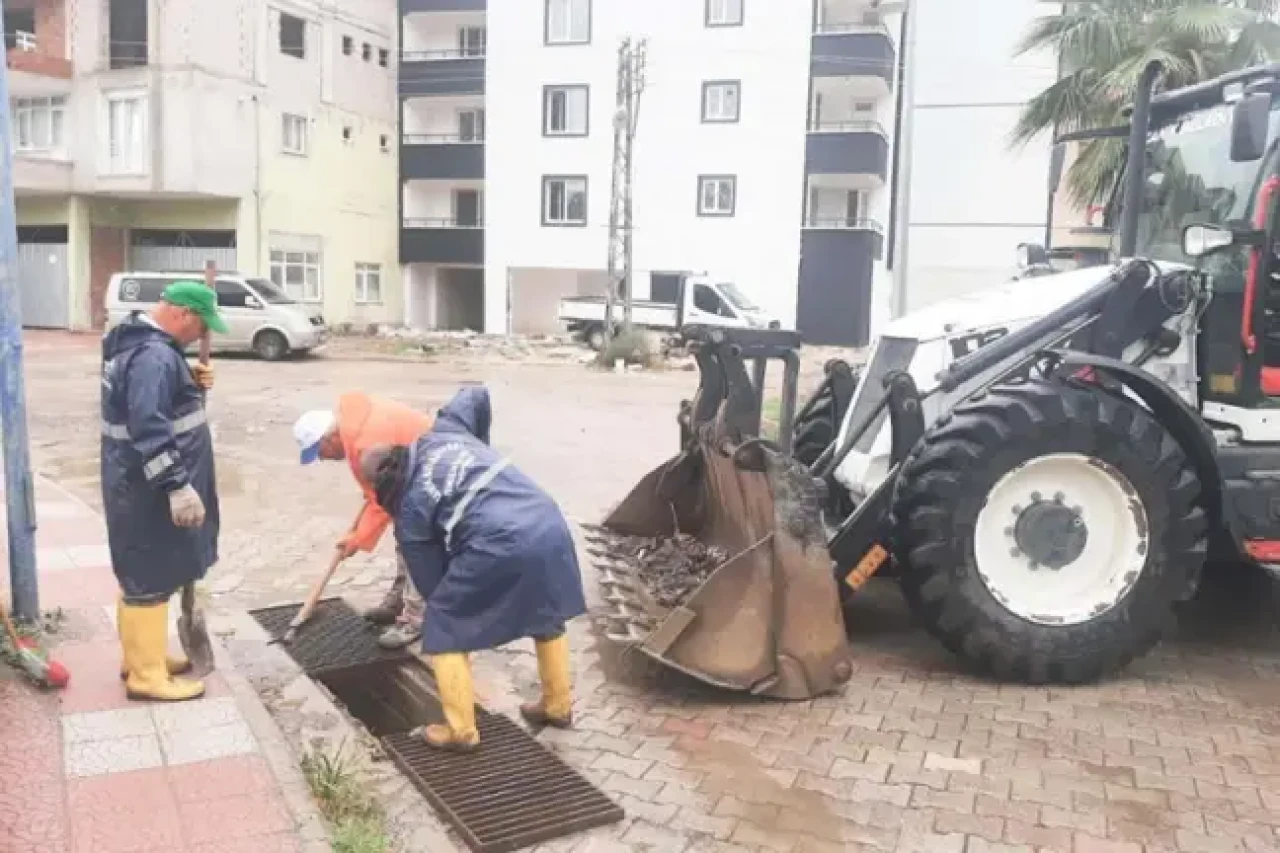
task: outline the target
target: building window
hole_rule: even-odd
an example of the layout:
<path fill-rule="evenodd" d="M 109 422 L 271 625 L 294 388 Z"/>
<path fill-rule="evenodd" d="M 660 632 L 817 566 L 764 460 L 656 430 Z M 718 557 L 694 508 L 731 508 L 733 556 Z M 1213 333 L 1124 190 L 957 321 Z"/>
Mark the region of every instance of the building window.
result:
<path fill-rule="evenodd" d="M 302 18 L 282 12 L 279 18 L 279 48 L 282 53 L 300 59 L 306 59 L 306 21 Z"/>
<path fill-rule="evenodd" d="M 378 65 L 384 68 L 388 67 L 389 63 L 389 50 L 385 48 L 380 48 L 378 51 Z"/>
<path fill-rule="evenodd" d="M 458 136 L 458 142 L 483 142 L 485 138 L 485 110 L 481 108 L 467 108 L 459 110 L 457 114 Z"/>
<path fill-rule="evenodd" d="M 348 125 L 342 128 L 342 138 L 345 144 L 351 144 L 353 137 L 353 130 L 352 126 Z"/>
<path fill-rule="evenodd" d="M 303 156 L 308 154 L 308 144 L 309 126 L 308 119 L 304 116 L 284 113 L 282 117 L 282 139 L 281 150 L 285 153 Z"/>
<path fill-rule="evenodd" d="M 543 132 L 545 136 L 584 136 L 588 134 L 589 116 L 589 87 L 585 85 L 544 86 L 544 123 Z"/>
<path fill-rule="evenodd" d="M 743 22 L 743 0 L 706 0 L 706 9 L 705 22 L 707 27 L 740 26 Z"/>
<path fill-rule="evenodd" d="M 381 265 L 375 264 L 356 263 L 356 277 L 355 300 L 357 304 L 377 304 L 382 302 L 381 289 Z"/>
<path fill-rule="evenodd" d="M 386 133 L 379 136 L 379 142 L 380 150 L 384 152 L 390 152 L 390 146 L 389 137 Z"/>
<path fill-rule="evenodd" d="M 452 226 L 464 228 L 477 228 L 483 226 L 483 194 L 477 189 L 455 189 L 452 193 Z"/>
<path fill-rule="evenodd" d="M 544 176 L 543 181 L 542 204 L 542 225 L 547 226 L 585 226 L 587 221 L 587 176 Z"/>
<path fill-rule="evenodd" d="M 463 57 L 484 57 L 486 52 L 487 38 L 487 29 L 482 26 L 468 26 L 457 28 L 457 42 L 459 55 Z"/>
<path fill-rule="evenodd" d="M 348 35 L 344 35 L 342 38 L 342 51 L 343 55 L 348 56 L 352 55 L 354 51 L 354 39 Z"/>
<path fill-rule="evenodd" d="M 295 300 L 306 302 L 319 302 L 322 298 L 322 291 L 320 275 L 320 252 L 300 252 L 272 249 L 270 253 L 270 277 L 272 282 L 282 289 Z"/>
<path fill-rule="evenodd" d="M 63 150 L 65 143 L 65 97 L 15 99 L 12 103 L 12 115 L 15 151 L 49 153 Z"/>
<path fill-rule="evenodd" d="M 591 0 L 545 0 L 545 26 L 544 39 L 547 44 L 584 44 L 590 42 L 591 18 Z"/>
<path fill-rule="evenodd" d="M 107 95 L 107 172 L 113 174 L 143 174 L 148 171 L 149 139 L 146 95 L 138 93 L 115 93 Z"/>
<path fill-rule="evenodd" d="M 710 81 L 703 84 L 702 110 L 702 121 L 707 123 L 724 122 L 735 122 L 739 121 L 740 105 L 740 81 Z"/>
<path fill-rule="evenodd" d="M 719 176 L 700 176 L 698 186 L 698 216 L 734 216 L 736 201 L 736 177 L 721 175 Z"/>
<path fill-rule="evenodd" d="M 372 60 L 372 46 L 366 42 L 362 44 L 361 57 L 363 61 L 368 62 Z"/>

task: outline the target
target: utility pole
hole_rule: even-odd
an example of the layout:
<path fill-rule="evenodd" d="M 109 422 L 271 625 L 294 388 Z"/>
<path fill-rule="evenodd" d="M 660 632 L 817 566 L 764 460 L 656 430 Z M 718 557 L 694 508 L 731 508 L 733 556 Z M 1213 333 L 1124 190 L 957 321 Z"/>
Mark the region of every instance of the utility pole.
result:
<path fill-rule="evenodd" d="M 898 135 L 893 144 L 899 148 L 897 189 L 898 197 L 898 219 L 895 225 L 895 234 L 898 244 L 894 252 L 890 318 L 895 319 L 904 315 L 908 307 L 911 189 L 915 107 L 917 54 L 916 47 L 918 20 L 921 12 L 918 0 L 906 0 L 903 6 L 903 43 L 899 52 L 900 60 L 905 66 L 901 107 L 902 112 Z"/>
<path fill-rule="evenodd" d="M 605 343 L 611 341 L 614 312 L 620 290 L 625 287 L 623 302 L 623 329 L 629 330 L 632 323 L 633 301 L 633 216 L 634 142 L 638 119 L 640 97 L 645 85 L 646 39 L 641 39 L 633 45 L 630 38 L 624 38 L 619 46 L 617 64 L 616 106 L 613 123 L 614 135 L 609 225 L 608 288 L 606 303 Z"/>
<path fill-rule="evenodd" d="M 6 63 L 0 60 L 0 429 L 3 433 L 3 455 L 10 577 L 14 614 L 20 621 L 37 622 L 40 616 L 35 541 L 35 502 L 30 463 L 26 414 L 21 311 L 16 274 L 17 246 L 9 88 Z M 4 16 L 4 0 L 0 0 L 0 21 Z"/>

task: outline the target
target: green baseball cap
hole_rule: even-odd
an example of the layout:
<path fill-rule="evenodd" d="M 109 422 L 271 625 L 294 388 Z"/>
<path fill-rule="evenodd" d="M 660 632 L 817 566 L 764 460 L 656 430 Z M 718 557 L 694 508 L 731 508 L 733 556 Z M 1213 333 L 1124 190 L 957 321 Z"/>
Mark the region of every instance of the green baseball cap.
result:
<path fill-rule="evenodd" d="M 161 296 L 162 300 L 175 306 L 188 309 L 198 315 L 210 331 L 222 334 L 227 332 L 227 326 L 222 316 L 218 313 L 215 291 L 201 282 L 186 280 L 176 282 L 166 287 Z"/>

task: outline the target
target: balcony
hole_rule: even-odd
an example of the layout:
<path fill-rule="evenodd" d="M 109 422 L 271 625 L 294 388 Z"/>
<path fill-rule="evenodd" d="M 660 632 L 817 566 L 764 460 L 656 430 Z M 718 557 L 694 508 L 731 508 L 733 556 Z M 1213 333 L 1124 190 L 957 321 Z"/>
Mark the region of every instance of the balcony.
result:
<path fill-rule="evenodd" d="M 401 97 L 484 94 L 485 88 L 485 59 L 483 53 L 454 49 L 404 50 L 401 55 L 400 65 L 399 92 Z"/>
<path fill-rule="evenodd" d="M 425 12 L 485 11 L 487 7 L 487 0 L 399 0 L 399 10 L 401 15 Z"/>
<path fill-rule="evenodd" d="M 16 74 L 14 83 L 22 89 L 21 94 L 38 94 L 29 86 L 22 86 L 21 77 L 27 75 L 67 80 L 71 79 L 73 71 L 71 62 L 59 53 L 65 49 L 65 45 L 58 45 L 56 49 L 51 49 L 52 45 L 42 45 L 34 32 L 20 31 L 5 33 L 6 61 L 7 68 Z"/>
<path fill-rule="evenodd" d="M 460 224 L 456 218 L 404 218 L 400 239 L 400 263 L 425 263 L 459 265 L 484 265 L 484 235 L 483 222 L 478 220 L 476 224 Z"/>
<path fill-rule="evenodd" d="M 818 220 L 807 222 L 802 232 L 797 301 L 797 328 L 805 344 L 840 346 L 865 346 L 869 341 L 873 267 L 883 248 L 884 237 L 873 220 L 847 220 L 840 222 Z"/>
<path fill-rule="evenodd" d="M 892 86 L 896 61 L 896 52 L 893 37 L 885 26 L 877 24 L 826 22 L 818 26 L 812 38 L 811 73 L 812 77 L 858 77 L 869 78 L 868 83 L 886 91 Z"/>
<path fill-rule="evenodd" d="M 878 184 L 883 184 L 887 176 L 888 166 L 888 145 L 887 136 L 882 126 L 875 121 L 851 121 L 847 122 L 824 122 L 811 125 L 806 142 L 806 173 L 810 175 L 863 175 L 878 179 Z"/>
<path fill-rule="evenodd" d="M 73 166 L 69 159 L 37 155 L 17 150 L 13 156 L 13 181 L 15 193 L 19 196 L 52 194 L 59 195 L 70 193 L 72 189 Z"/>
<path fill-rule="evenodd" d="M 456 134 L 416 134 L 406 133 L 402 138 L 401 164 L 401 180 L 421 179 L 432 180 L 480 180 L 484 178 L 485 164 L 484 140 L 464 139 Z"/>

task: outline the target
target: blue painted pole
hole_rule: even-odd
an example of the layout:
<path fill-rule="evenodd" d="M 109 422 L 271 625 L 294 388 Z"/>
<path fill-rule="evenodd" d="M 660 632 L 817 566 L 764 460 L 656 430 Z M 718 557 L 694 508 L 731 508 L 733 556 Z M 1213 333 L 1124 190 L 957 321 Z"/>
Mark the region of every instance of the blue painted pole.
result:
<path fill-rule="evenodd" d="M 40 618 L 35 540 L 35 504 L 29 452 L 25 397 L 21 311 L 16 272 L 17 248 L 17 229 L 13 182 L 13 164 L 7 62 L 0 60 L 0 429 L 3 433 L 3 456 L 10 576 L 14 615 L 19 619 L 32 622 Z M 4 0 L 0 0 L 0 21 L 4 15 Z"/>

